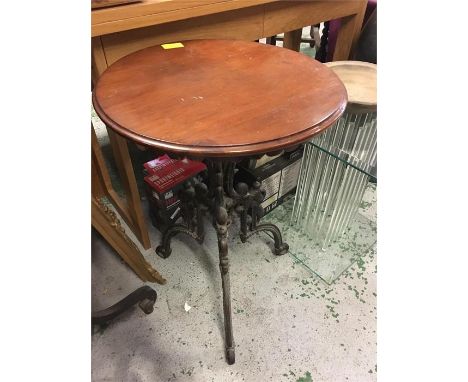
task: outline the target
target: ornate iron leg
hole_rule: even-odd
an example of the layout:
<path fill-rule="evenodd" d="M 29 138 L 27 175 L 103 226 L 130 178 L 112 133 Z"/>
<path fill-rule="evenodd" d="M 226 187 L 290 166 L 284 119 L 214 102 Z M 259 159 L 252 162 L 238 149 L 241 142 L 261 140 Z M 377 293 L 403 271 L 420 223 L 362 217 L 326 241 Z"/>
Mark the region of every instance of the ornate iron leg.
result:
<path fill-rule="evenodd" d="M 197 192 L 200 193 L 200 197 L 205 196 L 206 191 L 206 187 L 198 187 L 194 188 L 191 182 L 187 182 L 180 194 L 182 214 L 184 220 L 184 224 L 176 224 L 168 228 L 163 234 L 161 244 L 156 248 L 156 252 L 161 258 L 168 258 L 172 251 L 170 246 L 172 237 L 180 233 L 188 235 L 196 240 L 200 243 L 202 243 L 204 239 L 204 233 L 202 221 L 203 208 L 197 199 Z"/>
<path fill-rule="evenodd" d="M 215 224 L 218 240 L 218 244 L 223 296 L 224 322 L 225 332 L 225 347 L 228 364 L 234 364 L 235 360 L 235 348 L 233 336 L 231 304 L 230 289 L 229 266 L 228 252 L 227 233 L 229 222 L 229 218 L 224 199 L 223 178 L 222 163 L 217 163 L 215 178 L 215 209 L 214 213 L 215 219 Z"/>
<path fill-rule="evenodd" d="M 236 211 L 240 217 L 240 238 L 243 243 L 251 236 L 255 233 L 262 232 L 270 232 L 274 239 L 274 254 L 279 256 L 287 253 L 289 249 L 289 245 L 282 240 L 281 231 L 273 224 L 269 223 L 257 224 L 259 219 L 263 216 L 264 211 L 261 204 L 266 194 L 260 189 L 261 184 L 255 181 L 250 191 L 247 184 L 241 182 L 236 185 L 235 190 L 233 185 L 234 171 L 234 164 L 229 164 L 227 170 L 227 192 L 237 202 Z M 247 213 L 251 209 L 251 216 Z"/>
<path fill-rule="evenodd" d="M 202 243 L 204 234 L 202 216 L 207 209 L 212 210 L 213 224 L 217 233 L 221 279 L 222 283 L 226 356 L 228 364 L 233 364 L 235 360 L 235 347 L 233 335 L 228 252 L 228 228 L 231 222 L 231 214 L 234 209 L 240 215 L 240 237 L 242 242 L 255 233 L 264 231 L 272 233 L 274 240 L 274 254 L 281 255 L 287 253 L 289 246 L 283 242 L 280 230 L 274 225 L 269 223 L 257 224 L 259 219 L 263 216 L 263 209 L 261 203 L 266 195 L 260 188 L 260 182 L 255 182 L 251 188 L 245 183 L 238 183 L 234 188 L 234 176 L 235 162 L 207 161 L 208 177 L 206 184 L 194 179 L 190 186 L 185 187 L 185 191 L 180 194 L 182 214 L 184 218 L 184 224 L 176 224 L 168 228 L 163 236 L 161 245 L 157 247 L 156 251 L 161 257 L 165 258 L 169 256 L 171 252 L 170 244 L 172 237 L 179 233 L 187 234 Z"/>
<path fill-rule="evenodd" d="M 328 40 L 330 21 L 326 21 L 324 24 L 324 28 L 323 28 L 321 40 L 319 49 L 316 52 L 316 54 L 315 59 L 323 63 L 327 62 L 328 48 Z"/>
<path fill-rule="evenodd" d="M 139 288 L 115 304 L 106 309 L 95 312 L 92 313 L 92 325 L 101 325 L 108 322 L 128 309 L 132 306 L 138 303 L 144 313 L 149 314 L 153 312 L 153 306 L 157 298 L 157 294 L 155 290 L 148 286 L 144 286 Z"/>
<path fill-rule="evenodd" d="M 278 256 L 283 255 L 287 253 L 289 249 L 289 245 L 285 242 L 282 241 L 282 237 L 281 233 L 279 229 L 276 225 L 269 223 L 263 223 L 258 225 L 254 228 L 245 236 L 241 235 L 241 241 L 244 242 L 251 236 L 255 233 L 262 232 L 262 231 L 266 232 L 270 232 L 273 236 L 274 240 L 274 254 Z"/>
<path fill-rule="evenodd" d="M 282 240 L 282 236 L 281 232 L 277 226 L 271 223 L 267 223 L 257 224 L 260 218 L 263 217 L 264 212 L 263 208 L 260 204 L 264 197 L 263 193 L 260 193 L 260 183 L 256 182 L 253 186 L 254 190 L 254 195 L 252 203 L 252 212 L 250 232 L 242 238 L 241 234 L 241 241 L 245 242 L 247 238 L 251 236 L 255 233 L 262 232 L 269 232 L 273 235 L 274 241 L 274 254 L 278 256 L 283 255 L 287 253 L 289 249 L 289 245 Z"/>
<path fill-rule="evenodd" d="M 175 224 L 167 229 L 163 234 L 161 244 L 156 248 L 156 252 L 160 257 L 164 258 L 168 258 L 172 252 L 171 245 L 171 239 L 178 234 L 181 233 L 188 235 L 196 240 L 200 243 L 204 240 L 198 236 L 197 233 L 192 231 L 185 226 L 181 224 Z"/>

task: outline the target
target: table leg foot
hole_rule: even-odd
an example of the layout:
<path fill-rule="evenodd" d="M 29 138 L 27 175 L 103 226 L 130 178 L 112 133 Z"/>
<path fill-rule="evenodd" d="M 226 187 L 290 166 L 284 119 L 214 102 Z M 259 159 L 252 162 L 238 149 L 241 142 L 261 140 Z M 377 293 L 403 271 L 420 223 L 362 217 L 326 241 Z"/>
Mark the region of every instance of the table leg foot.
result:
<path fill-rule="evenodd" d="M 226 356 L 228 364 L 231 365 L 235 363 L 235 350 L 232 346 L 231 348 L 226 348 Z"/>
<path fill-rule="evenodd" d="M 106 309 L 98 311 L 92 313 L 92 325 L 101 325 L 106 323 L 119 315 L 137 303 L 144 313 L 149 314 L 153 312 L 153 307 L 158 295 L 155 290 L 148 286 L 144 286 L 139 288 L 112 306 Z"/>
<path fill-rule="evenodd" d="M 203 242 L 203 237 L 199 237 L 196 232 L 193 232 L 186 227 L 177 223 L 176 225 L 169 227 L 164 233 L 161 241 L 161 245 L 156 248 L 156 252 L 160 257 L 164 258 L 168 258 L 172 252 L 171 245 L 171 241 L 174 236 L 180 233 L 186 234 L 201 243 Z"/>
<path fill-rule="evenodd" d="M 138 304 L 140 308 L 145 314 L 149 314 L 153 312 L 154 308 L 154 303 L 156 302 L 150 299 L 146 298 L 141 301 Z"/>
<path fill-rule="evenodd" d="M 167 248 L 161 245 L 159 245 L 156 249 L 156 254 L 162 258 L 166 259 L 167 258 L 169 257 L 172 251 L 173 250 L 169 247 Z"/>
<path fill-rule="evenodd" d="M 240 216 L 240 239 L 244 244 L 249 237 L 256 233 L 263 231 L 271 233 L 274 239 L 274 254 L 279 256 L 287 253 L 289 249 L 289 245 L 282 240 L 281 232 L 275 224 L 267 223 L 258 224 L 258 222 L 264 214 L 264 210 L 261 204 L 265 197 L 265 191 L 261 190 L 261 182 L 254 182 L 251 189 L 243 182 L 239 182 L 236 187 L 230 186 L 228 189 L 229 194 L 233 195 L 238 203 L 236 210 Z M 233 176 L 228 174 L 228 185 L 232 183 Z M 251 216 L 247 213 L 251 209 Z"/>
<path fill-rule="evenodd" d="M 245 235 L 241 234 L 241 241 L 244 242 L 251 236 L 256 233 L 263 232 L 267 232 L 271 233 L 274 239 L 274 249 L 273 251 L 275 255 L 279 256 L 283 255 L 287 253 L 289 249 L 289 245 L 285 242 L 283 242 L 281 232 L 277 226 L 273 224 L 269 223 L 263 223 L 255 226 L 249 233 Z"/>
<path fill-rule="evenodd" d="M 276 246 L 274 251 L 275 255 L 280 256 L 284 255 L 288 252 L 289 248 L 289 245 L 287 243 L 283 243 L 277 248 Z"/>
<path fill-rule="evenodd" d="M 260 232 L 262 231 L 269 232 L 273 235 L 274 241 L 274 253 L 278 256 L 283 255 L 287 253 L 289 249 L 289 245 L 285 242 L 283 242 L 281 232 L 277 226 L 273 224 L 269 223 L 263 223 L 256 226 L 253 232 Z"/>

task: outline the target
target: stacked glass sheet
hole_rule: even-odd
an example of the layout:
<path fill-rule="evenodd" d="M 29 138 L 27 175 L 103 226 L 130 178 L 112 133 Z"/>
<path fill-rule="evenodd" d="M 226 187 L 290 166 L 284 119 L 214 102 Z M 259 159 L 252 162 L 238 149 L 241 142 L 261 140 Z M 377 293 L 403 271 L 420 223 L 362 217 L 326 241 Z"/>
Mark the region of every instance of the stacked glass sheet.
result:
<path fill-rule="evenodd" d="M 355 114 L 347 113 L 332 126 L 305 145 L 301 168 L 291 220 L 291 225 L 307 236 L 324 249 L 340 238 L 357 212 L 370 176 L 376 178 L 377 146 L 377 112 Z"/>

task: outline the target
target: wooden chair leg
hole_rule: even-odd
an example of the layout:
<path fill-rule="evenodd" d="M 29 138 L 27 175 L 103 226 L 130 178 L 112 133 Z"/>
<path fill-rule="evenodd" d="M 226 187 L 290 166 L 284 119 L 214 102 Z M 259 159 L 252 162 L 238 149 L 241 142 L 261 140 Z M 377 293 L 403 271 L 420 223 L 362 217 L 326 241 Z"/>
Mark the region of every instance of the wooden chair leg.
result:
<path fill-rule="evenodd" d="M 276 46 L 277 36 L 275 35 L 276 36 L 267 37 L 266 39 L 266 43 L 270 45 Z"/>
<path fill-rule="evenodd" d="M 333 61 L 347 60 L 350 58 L 359 38 L 365 13 L 367 2 L 363 2 L 360 10 L 357 14 L 341 18 L 341 25 L 338 34 L 334 52 L 333 55 Z M 352 39 L 348 38 L 353 35 Z"/>
<path fill-rule="evenodd" d="M 302 36 L 302 29 L 303 28 L 287 32 L 284 33 L 284 40 L 283 47 L 289 49 L 296 51 L 299 51 L 300 49 L 301 40 Z"/>
<path fill-rule="evenodd" d="M 312 25 L 311 28 L 311 37 L 314 41 L 314 45 L 316 49 L 316 52 L 319 48 L 320 49 L 321 40 L 320 35 L 320 24 L 316 24 L 318 25 Z"/>
<path fill-rule="evenodd" d="M 330 23 L 329 21 L 324 22 L 324 26 L 320 40 L 320 44 L 319 48 L 316 49 L 316 52 L 315 59 L 323 63 L 327 62 L 327 55 L 329 27 Z"/>
<path fill-rule="evenodd" d="M 132 219 L 133 224 L 129 226 L 137 237 L 145 249 L 149 249 L 151 245 L 141 203 L 141 201 L 131 160 L 126 139 L 119 135 L 108 129 L 108 134 L 112 147 L 114 156 L 121 180 L 125 193 L 128 206 L 128 211 Z"/>

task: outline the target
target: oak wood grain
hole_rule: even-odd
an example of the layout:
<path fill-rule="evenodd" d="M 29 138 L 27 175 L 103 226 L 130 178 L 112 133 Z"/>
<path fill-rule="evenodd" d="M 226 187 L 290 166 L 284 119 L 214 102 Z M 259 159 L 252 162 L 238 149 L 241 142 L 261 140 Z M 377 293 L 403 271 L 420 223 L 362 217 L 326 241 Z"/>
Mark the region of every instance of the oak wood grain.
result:
<path fill-rule="evenodd" d="M 284 33 L 284 38 L 283 47 L 289 49 L 296 51 L 300 51 L 300 47 L 302 35 L 302 28 L 287 32 Z"/>
<path fill-rule="evenodd" d="M 166 50 L 159 46 L 150 47 L 126 56 L 115 63 L 100 77 L 93 93 L 93 101 L 96 111 L 104 122 L 119 134 L 136 142 L 165 151 L 198 156 L 222 157 L 243 156 L 275 151 L 292 146 L 307 140 L 331 125 L 343 112 L 346 106 L 347 94 L 343 84 L 333 72 L 322 64 L 302 54 L 278 47 L 250 42 L 225 40 L 193 40 L 183 42 L 184 48 Z"/>
<path fill-rule="evenodd" d="M 108 66 L 123 57 L 129 54 L 148 47 L 165 43 L 183 40 L 194 39 L 233 39 L 253 41 L 263 34 L 263 11 L 257 7 L 249 7 L 232 11 L 199 17 L 158 25 L 142 28 L 129 30 L 129 31 L 101 36 L 104 51 Z"/>
<path fill-rule="evenodd" d="M 267 3 L 277 2 L 277 0 L 145 0 L 140 3 L 112 8 L 98 10 L 94 10 L 91 15 L 91 29 L 92 37 L 102 35 L 139 28 L 198 17 L 217 14 L 238 9 L 243 9 Z M 260 13 L 263 15 L 263 8 Z"/>
<path fill-rule="evenodd" d="M 119 5 L 129 4 L 141 1 L 139 0 L 91 0 L 91 6 L 92 10 L 110 7 L 113 7 Z"/>
<path fill-rule="evenodd" d="M 91 40 L 91 47 L 92 67 L 91 65 L 92 71 L 92 81 L 93 85 L 95 85 L 99 77 L 106 69 L 110 65 L 107 61 L 102 43 L 101 37 L 96 37 Z"/>
<path fill-rule="evenodd" d="M 265 11 L 264 20 L 264 36 L 270 36 L 308 26 L 332 19 L 336 19 L 357 14 L 361 9 L 361 4 L 368 1 L 364 0 L 316 0 L 312 1 L 278 1 L 263 5 Z M 348 36 L 352 39 L 352 35 Z"/>
<path fill-rule="evenodd" d="M 124 190 L 128 207 L 128 213 L 130 214 L 132 223 L 133 223 L 130 227 L 141 243 L 144 249 L 148 249 L 152 246 L 147 229 L 138 189 L 132 163 L 129 152 L 127 141 L 122 137 L 109 129 L 108 128 L 108 133 L 118 171 Z"/>

